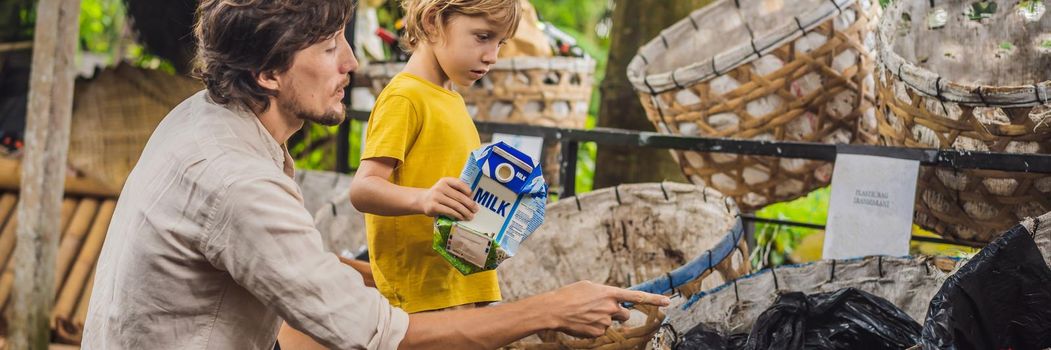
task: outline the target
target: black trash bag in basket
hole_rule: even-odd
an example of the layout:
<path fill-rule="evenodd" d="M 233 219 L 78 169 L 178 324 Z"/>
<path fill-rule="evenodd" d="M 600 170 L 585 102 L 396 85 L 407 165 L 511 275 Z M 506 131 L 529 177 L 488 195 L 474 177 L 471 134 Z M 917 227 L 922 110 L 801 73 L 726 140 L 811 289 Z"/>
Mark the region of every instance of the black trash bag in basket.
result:
<path fill-rule="evenodd" d="M 1018 224 L 982 250 L 956 273 L 947 280 L 931 301 L 922 333 L 922 344 L 924 349 L 1043 349 L 1051 347 L 1051 271 L 1037 247 L 1032 236 L 1024 226 Z"/>
<path fill-rule="evenodd" d="M 678 349 L 783 349 L 787 350 L 804 349 L 902 349 L 915 345 L 919 340 L 921 326 L 903 311 L 884 299 L 854 288 L 845 288 L 834 292 L 809 295 L 797 292 L 785 293 L 769 308 L 758 317 L 746 341 L 742 344 L 739 334 L 724 338 L 700 327 L 693 329 L 686 334 Z"/>

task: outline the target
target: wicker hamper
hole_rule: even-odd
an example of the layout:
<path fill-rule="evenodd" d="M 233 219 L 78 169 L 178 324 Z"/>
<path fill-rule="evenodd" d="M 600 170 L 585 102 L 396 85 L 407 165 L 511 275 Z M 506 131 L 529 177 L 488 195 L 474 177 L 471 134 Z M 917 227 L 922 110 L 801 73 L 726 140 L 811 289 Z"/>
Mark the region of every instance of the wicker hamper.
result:
<path fill-rule="evenodd" d="M 522 249 L 499 268 L 501 289 L 505 300 L 511 301 L 548 291 L 581 280 L 623 287 L 636 285 L 636 289 L 659 293 L 670 293 L 674 290 L 689 294 L 748 273 L 747 248 L 742 237 L 742 225 L 732 202 L 711 188 L 703 189 L 688 184 L 670 183 L 650 183 L 618 186 L 564 199 L 549 205 L 544 225 L 525 242 Z M 626 325 L 610 328 L 606 335 L 595 339 L 578 339 L 552 332 L 518 342 L 514 347 L 527 348 L 586 348 L 625 349 L 642 348 L 664 318 L 655 308 L 639 308 Z M 712 271 L 720 272 L 716 276 L 708 277 Z"/>
<path fill-rule="evenodd" d="M 668 309 L 666 322 L 655 336 L 652 343 L 654 349 L 668 350 L 675 349 L 685 333 L 698 326 L 725 336 L 749 332 L 760 314 L 769 308 L 781 292 L 802 292 L 808 294 L 837 291 L 843 288 L 852 287 L 885 299 L 900 308 L 917 322 L 922 323 L 931 299 L 949 275 L 947 271 L 953 270 L 959 262 L 948 259 L 935 259 L 912 257 L 890 257 L 873 256 L 865 258 L 844 260 L 826 260 L 807 264 L 778 267 L 761 271 L 696 295 L 682 306 Z"/>
<path fill-rule="evenodd" d="M 879 99 L 878 122 L 881 142 L 887 145 L 1014 153 L 1045 153 L 1051 150 L 1051 104 L 1051 16 L 1045 15 L 1043 1 L 1003 2 L 998 2 L 902 0 L 890 4 L 879 25 L 877 82 Z M 915 218 L 917 224 L 949 238 L 966 241 L 987 242 L 1026 216 L 1035 216 L 1051 210 L 1051 177 L 1045 174 L 937 168 L 921 168 Z"/>
<path fill-rule="evenodd" d="M 785 0 L 739 1 L 721 0 L 696 11 L 665 30 L 656 38 L 642 47 L 629 65 L 627 75 L 640 96 L 646 115 L 660 132 L 680 135 L 761 140 L 781 140 L 832 143 L 875 143 L 875 97 L 872 73 L 875 22 L 880 7 L 872 0 Z M 742 209 L 748 211 L 776 202 L 797 198 L 829 182 L 833 164 L 799 159 L 674 151 L 674 155 L 690 182 L 708 185 L 736 199 Z"/>

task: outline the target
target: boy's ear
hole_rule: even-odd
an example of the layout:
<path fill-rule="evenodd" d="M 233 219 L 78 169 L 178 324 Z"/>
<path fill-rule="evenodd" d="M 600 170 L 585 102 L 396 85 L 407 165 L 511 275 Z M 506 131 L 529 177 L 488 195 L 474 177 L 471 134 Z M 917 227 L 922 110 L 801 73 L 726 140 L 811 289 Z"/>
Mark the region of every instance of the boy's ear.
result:
<path fill-rule="evenodd" d="M 278 79 L 276 75 L 273 71 L 265 71 L 256 73 L 255 78 L 258 85 L 266 89 L 275 91 L 279 90 L 280 84 Z"/>

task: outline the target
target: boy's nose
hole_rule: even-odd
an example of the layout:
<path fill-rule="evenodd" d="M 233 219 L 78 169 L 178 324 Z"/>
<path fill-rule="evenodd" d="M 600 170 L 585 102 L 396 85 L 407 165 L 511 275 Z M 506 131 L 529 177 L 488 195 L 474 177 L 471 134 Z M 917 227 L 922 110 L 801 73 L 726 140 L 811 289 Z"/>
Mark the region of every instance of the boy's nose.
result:
<path fill-rule="evenodd" d="M 500 46 L 495 44 L 494 47 L 486 50 L 481 59 L 483 63 L 490 65 L 495 64 L 497 60 Z"/>

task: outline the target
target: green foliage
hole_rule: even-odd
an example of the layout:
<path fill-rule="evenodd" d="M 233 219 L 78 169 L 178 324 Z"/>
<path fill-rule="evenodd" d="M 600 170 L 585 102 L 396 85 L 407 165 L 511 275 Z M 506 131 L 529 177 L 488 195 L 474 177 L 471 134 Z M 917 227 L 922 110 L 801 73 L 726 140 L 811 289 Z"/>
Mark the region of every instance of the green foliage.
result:
<path fill-rule="evenodd" d="M 303 125 L 302 138 L 299 142 L 289 144 L 289 152 L 295 160 L 297 168 L 317 170 L 334 170 L 336 162 L 336 145 L 338 130 L 338 126 L 326 126 L 315 123 L 307 123 Z"/>
<path fill-rule="evenodd" d="M 752 253 L 751 261 L 754 270 L 795 262 L 789 258 L 804 237 L 823 231 L 813 229 L 791 226 L 757 223 L 755 228 L 756 248 Z M 805 197 L 788 202 L 772 204 L 756 212 L 757 217 L 822 225 L 826 222 L 828 205 L 831 192 L 829 186 L 812 192 Z"/>
<path fill-rule="evenodd" d="M 33 19 L 35 16 L 35 10 L 34 1 L 30 0 L 6 0 L 0 2 L 0 42 L 16 42 L 32 40 Z"/>
<path fill-rule="evenodd" d="M 81 50 L 94 53 L 113 54 L 120 43 L 125 14 L 123 2 L 119 0 L 81 0 L 81 12 L 79 22 L 79 35 Z"/>

